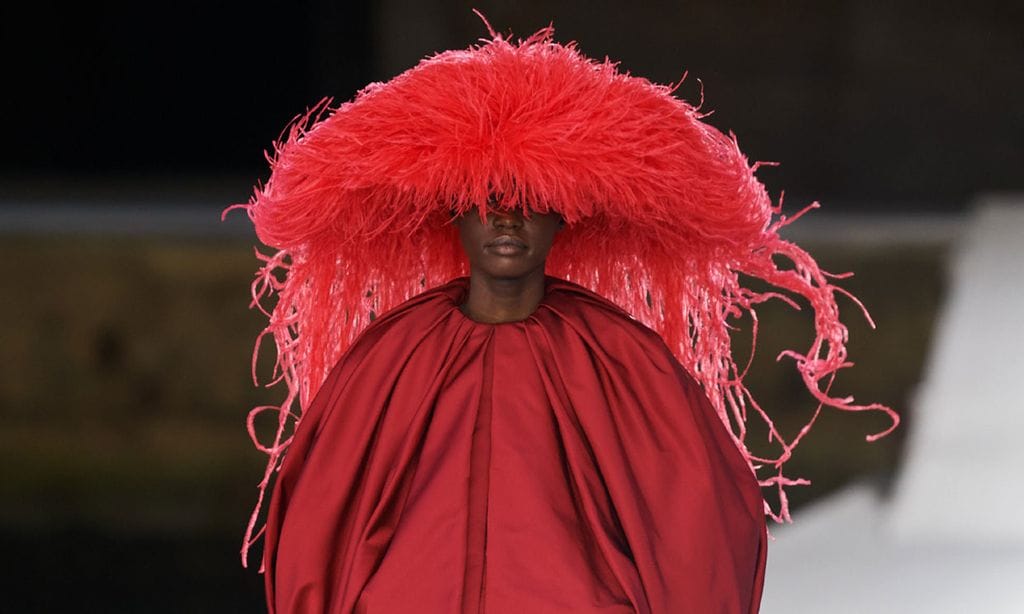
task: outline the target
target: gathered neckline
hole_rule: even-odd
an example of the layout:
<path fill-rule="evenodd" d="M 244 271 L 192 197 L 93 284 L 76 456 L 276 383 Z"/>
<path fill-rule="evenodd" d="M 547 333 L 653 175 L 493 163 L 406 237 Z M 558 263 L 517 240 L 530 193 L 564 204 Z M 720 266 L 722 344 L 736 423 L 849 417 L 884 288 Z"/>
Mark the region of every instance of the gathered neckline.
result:
<path fill-rule="evenodd" d="M 540 309 L 546 305 L 551 293 L 551 286 L 553 281 L 558 281 L 558 278 L 545 275 L 544 293 L 535 309 L 523 319 L 498 322 L 484 322 L 475 320 L 463 311 L 461 307 L 468 295 L 469 287 L 469 276 L 464 276 L 450 282 L 460 290 L 456 293 L 449 293 L 448 297 L 452 308 L 461 319 L 473 325 L 486 327 L 495 326 L 521 324 L 533 319 Z"/>

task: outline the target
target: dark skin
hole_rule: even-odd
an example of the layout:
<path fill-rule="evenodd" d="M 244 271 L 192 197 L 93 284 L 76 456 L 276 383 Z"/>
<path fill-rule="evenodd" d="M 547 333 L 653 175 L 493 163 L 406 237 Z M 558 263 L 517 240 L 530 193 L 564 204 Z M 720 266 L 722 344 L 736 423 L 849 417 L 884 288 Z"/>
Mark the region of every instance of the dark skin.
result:
<path fill-rule="evenodd" d="M 455 219 L 463 247 L 470 264 L 470 281 L 467 299 L 460 307 L 461 311 L 474 321 L 485 323 L 500 323 L 526 320 L 535 310 L 544 296 L 546 258 L 556 235 L 565 223 L 557 213 L 523 215 L 521 211 L 492 209 L 488 211 L 486 222 L 482 222 L 477 211 L 471 211 Z"/>

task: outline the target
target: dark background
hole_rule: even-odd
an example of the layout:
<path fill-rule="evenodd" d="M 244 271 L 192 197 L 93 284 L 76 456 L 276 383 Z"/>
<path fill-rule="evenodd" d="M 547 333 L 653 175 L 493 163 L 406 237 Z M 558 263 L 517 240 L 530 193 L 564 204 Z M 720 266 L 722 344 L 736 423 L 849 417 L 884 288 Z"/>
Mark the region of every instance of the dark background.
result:
<path fill-rule="evenodd" d="M 559 41 L 577 40 L 587 55 L 617 59 L 625 70 L 666 84 L 690 72 L 680 95 L 696 102 L 702 81 L 713 125 L 736 133 L 750 158 L 785 163 L 761 174 L 775 194 L 782 189 L 802 200 L 818 199 L 842 209 L 920 208 L 952 210 L 963 206 L 978 189 L 1005 190 L 1024 188 L 1024 3 L 1007 0 L 913 2 L 784 0 L 753 2 L 631 2 L 396 0 L 375 3 L 316 0 L 240 3 L 186 0 L 179 2 L 8 3 L 2 11 L 6 147 L 0 148 L 0 176 L 55 175 L 66 176 L 216 174 L 252 179 L 266 173 L 262 154 L 290 119 L 326 95 L 345 101 L 369 81 L 388 79 L 434 51 L 467 46 L 487 32 L 470 7 L 480 7 L 497 30 L 525 36 L 553 21 Z"/>
<path fill-rule="evenodd" d="M 885 229 L 890 215 L 961 215 L 984 193 L 1024 190 L 1024 5 L 1019 2 L 798 1 L 686 2 L 390 0 L 378 3 L 308 0 L 295 2 L 6 3 L 0 10 L 0 56 L 5 145 L 0 148 L 0 213 L 16 205 L 42 221 L 31 232 L 0 230 L 0 297 L 0 548 L 9 564 L 0 581 L 4 612 L 257 612 L 262 610 L 261 576 L 240 567 L 237 553 L 264 460 L 244 435 L 244 414 L 253 405 L 278 401 L 281 391 L 253 388 L 248 371 L 252 340 L 265 322 L 248 307 L 248 284 L 256 265 L 251 232 L 216 235 L 220 209 L 246 198 L 253 184 L 268 173 L 263 155 L 291 119 L 325 96 L 345 101 L 370 81 L 388 79 L 435 51 L 467 46 L 488 33 L 470 7 L 480 8 L 497 30 L 525 36 L 553 21 L 557 41 L 576 40 L 587 55 L 618 60 L 624 70 L 666 84 L 689 72 L 679 95 L 696 103 L 703 87 L 710 124 L 735 133 L 749 158 L 783 163 L 758 172 L 774 196 L 785 189 L 789 211 L 813 199 L 825 205 L 820 215 L 867 213 Z M 909 409 L 943 293 L 947 239 L 842 245 L 812 234 L 803 242 L 827 270 L 858 272 L 843 285 L 865 300 L 879 326 L 873 335 L 848 302 L 841 306 L 851 327 L 851 358 L 860 364 L 838 380 L 861 401 L 879 400 L 902 411 L 906 427 L 870 447 L 862 438 L 885 425 L 871 416 L 825 415 L 794 456 L 791 475 L 809 477 L 814 486 L 790 493 L 795 510 L 856 478 L 887 484 L 898 464 L 902 439 L 914 421 Z M 776 351 L 802 342 L 807 322 L 770 304 L 761 313 L 763 348 L 749 379 L 763 405 L 780 409 L 780 427 L 792 434 L 814 408 L 791 369 L 774 364 Z M 155 208 L 202 214 L 171 233 L 153 225 Z M 76 209 L 88 216 L 47 222 L 50 209 Z M 126 218 L 150 230 L 123 232 Z"/>

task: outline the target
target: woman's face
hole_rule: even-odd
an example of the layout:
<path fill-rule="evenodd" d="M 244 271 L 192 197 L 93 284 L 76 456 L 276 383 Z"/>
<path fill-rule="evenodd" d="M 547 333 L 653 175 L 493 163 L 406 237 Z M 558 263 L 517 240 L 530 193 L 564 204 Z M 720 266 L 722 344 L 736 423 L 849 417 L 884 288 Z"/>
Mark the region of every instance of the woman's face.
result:
<path fill-rule="evenodd" d="M 472 272 L 498 279 L 511 279 L 520 278 L 543 267 L 555 236 L 562 226 L 561 217 L 556 213 L 539 214 L 534 212 L 527 218 L 518 210 L 503 210 L 493 209 L 488 211 L 486 222 L 482 222 L 477 211 L 470 211 L 456 218 L 455 222 L 459 229 L 461 242 L 469 260 Z"/>

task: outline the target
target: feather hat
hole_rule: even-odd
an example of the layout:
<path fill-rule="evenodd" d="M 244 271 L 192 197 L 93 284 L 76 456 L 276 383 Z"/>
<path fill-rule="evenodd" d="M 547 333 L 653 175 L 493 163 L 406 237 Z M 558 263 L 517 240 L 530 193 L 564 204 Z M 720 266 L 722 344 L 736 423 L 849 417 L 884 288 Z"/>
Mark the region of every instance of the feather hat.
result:
<path fill-rule="evenodd" d="M 780 238 L 778 228 L 788 223 L 738 147 L 736 140 L 705 123 L 700 109 L 674 96 L 674 88 L 623 73 L 613 62 L 588 59 L 572 44 L 555 43 L 550 26 L 523 40 L 511 41 L 494 32 L 475 47 L 439 53 L 387 82 L 370 84 L 351 101 L 333 107 L 327 100 L 291 124 L 271 157 L 271 175 L 244 206 L 261 241 L 277 251 L 266 256 L 253 284 L 253 300 L 270 318 L 261 338 L 272 335 L 277 349 L 274 383 L 284 380 L 288 392 L 280 406 L 255 408 L 249 415 L 250 435 L 270 459 L 243 545 L 243 556 L 260 533 L 254 530 L 265 492 L 302 413 L 338 358 L 373 318 L 426 289 L 469 273 L 451 216 L 495 206 L 534 212 L 558 211 L 567 223 L 549 254 L 546 273 L 579 283 L 617 304 L 660 335 L 685 368 L 699 381 L 763 486 L 779 488 L 780 509 L 765 511 L 778 519 L 789 519 L 783 486 L 807 482 L 785 478 L 780 470 L 798 440 L 784 438 L 749 394 L 733 357 L 727 320 L 748 314 L 756 324 L 755 305 L 771 298 L 804 297 L 814 309 L 814 340 L 808 349 L 788 352 L 811 394 L 822 404 L 848 410 L 880 409 L 892 416 L 892 431 L 899 419 L 889 408 L 828 396 L 828 386 L 836 371 L 846 366 L 847 330 L 839 320 L 835 294 L 840 291 L 804 250 Z M 764 420 L 781 449 L 772 459 L 753 456 L 744 443 L 751 413 Z M 261 443 L 255 435 L 253 419 L 263 410 L 277 411 L 277 433 L 270 443 Z M 741 275 L 766 281 L 775 290 L 757 292 L 742 286 Z"/>

